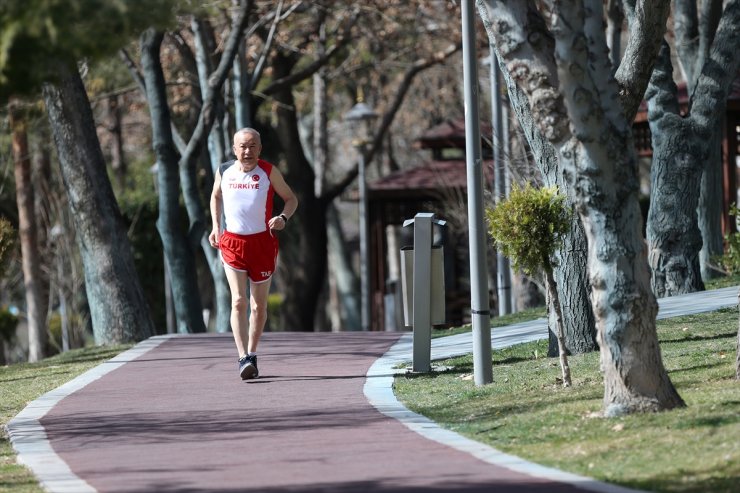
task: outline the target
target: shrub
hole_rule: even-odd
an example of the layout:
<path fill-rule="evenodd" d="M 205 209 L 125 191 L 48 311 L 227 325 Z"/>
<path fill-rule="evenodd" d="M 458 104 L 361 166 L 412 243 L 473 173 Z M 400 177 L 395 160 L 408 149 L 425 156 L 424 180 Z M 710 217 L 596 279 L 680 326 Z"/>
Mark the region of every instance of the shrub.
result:
<path fill-rule="evenodd" d="M 725 273 L 731 275 L 740 273 L 740 233 L 733 233 L 725 236 L 725 250 L 723 255 L 714 257 L 712 262 L 717 264 Z M 735 218 L 738 214 L 738 209 L 735 203 L 730 205 L 729 214 Z"/>
<path fill-rule="evenodd" d="M 10 222 L 5 217 L 0 217 L 0 267 L 4 265 L 6 258 L 11 250 L 13 249 L 16 242 L 16 232 Z"/>
<path fill-rule="evenodd" d="M 564 386 L 571 386 L 571 376 L 566 354 L 566 347 L 559 296 L 553 274 L 552 256 L 560 244 L 563 236 L 570 229 L 570 215 L 565 203 L 565 196 L 559 194 L 555 187 L 535 189 L 528 184 L 524 189 L 513 187 L 509 197 L 494 208 L 486 211 L 490 232 L 501 252 L 509 258 L 514 266 L 531 275 L 540 269 L 544 269 L 548 296 L 548 301 L 554 310 L 557 322 L 557 339 Z"/>
<path fill-rule="evenodd" d="M 551 257 L 562 241 L 562 236 L 570 229 L 570 214 L 565 205 L 565 196 L 559 194 L 555 187 L 548 187 L 537 189 L 528 184 L 522 189 L 514 185 L 508 198 L 500 203 L 494 208 L 487 208 L 486 213 L 490 233 L 500 251 L 510 259 L 515 268 L 519 268 L 528 274 L 533 275 L 543 268 L 548 269 L 552 267 Z"/>
<path fill-rule="evenodd" d="M 18 324 L 18 317 L 12 313 L 5 307 L 0 307 L 0 341 L 7 342 L 7 343 L 11 342 L 15 335 L 16 328 Z"/>

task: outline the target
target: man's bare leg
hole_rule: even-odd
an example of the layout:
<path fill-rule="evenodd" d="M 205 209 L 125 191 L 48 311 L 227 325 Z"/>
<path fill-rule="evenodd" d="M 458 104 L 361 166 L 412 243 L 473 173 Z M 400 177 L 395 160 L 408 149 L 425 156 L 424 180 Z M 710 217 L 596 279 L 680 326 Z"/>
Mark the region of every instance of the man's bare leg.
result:
<path fill-rule="evenodd" d="M 231 312 L 230 321 L 235 342 L 240 358 L 246 357 L 248 350 L 248 320 L 247 311 L 248 307 L 247 300 L 247 276 L 246 272 L 242 272 L 226 267 L 225 271 L 231 294 Z"/>
<path fill-rule="evenodd" d="M 258 344 L 266 323 L 267 317 L 267 304 L 271 280 L 271 278 L 263 282 L 257 283 L 250 281 L 250 295 L 251 311 L 249 319 L 249 338 L 247 346 L 249 353 L 256 353 Z"/>

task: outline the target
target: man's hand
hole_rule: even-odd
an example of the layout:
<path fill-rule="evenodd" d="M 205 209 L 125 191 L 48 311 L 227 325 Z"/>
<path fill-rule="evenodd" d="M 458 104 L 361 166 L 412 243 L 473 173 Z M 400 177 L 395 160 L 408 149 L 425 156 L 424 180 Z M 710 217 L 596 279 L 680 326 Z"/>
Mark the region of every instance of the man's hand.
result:
<path fill-rule="evenodd" d="M 210 245 L 214 248 L 218 248 L 219 246 L 220 235 L 218 230 L 214 230 L 210 233 L 209 237 L 209 241 Z"/>
<path fill-rule="evenodd" d="M 268 225 L 270 229 L 275 230 L 282 230 L 286 227 L 286 222 L 282 215 L 272 217 L 268 222 Z"/>

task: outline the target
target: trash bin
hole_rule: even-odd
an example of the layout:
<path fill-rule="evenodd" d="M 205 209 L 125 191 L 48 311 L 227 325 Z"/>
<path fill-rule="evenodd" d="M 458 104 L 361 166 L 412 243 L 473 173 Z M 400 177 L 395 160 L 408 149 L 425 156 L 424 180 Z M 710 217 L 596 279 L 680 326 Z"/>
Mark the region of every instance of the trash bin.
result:
<path fill-rule="evenodd" d="M 431 246 L 431 266 L 430 277 L 431 281 L 430 320 L 432 325 L 445 324 L 445 295 L 444 272 L 444 254 L 442 245 Z M 404 324 L 407 328 L 413 326 L 413 283 L 414 249 L 411 245 L 401 249 L 401 269 L 403 304 Z"/>

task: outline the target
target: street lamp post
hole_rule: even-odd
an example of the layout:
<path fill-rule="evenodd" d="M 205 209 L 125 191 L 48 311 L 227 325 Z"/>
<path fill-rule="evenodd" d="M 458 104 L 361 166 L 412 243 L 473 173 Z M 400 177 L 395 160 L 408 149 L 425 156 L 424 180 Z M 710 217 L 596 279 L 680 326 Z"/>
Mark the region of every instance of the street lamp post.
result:
<path fill-rule="evenodd" d="M 368 245 L 369 241 L 368 226 L 367 195 L 366 168 L 366 156 L 367 147 L 370 142 L 372 126 L 378 115 L 365 102 L 360 94 L 357 102 L 344 117 L 349 123 L 354 136 L 353 145 L 357 150 L 359 155 L 358 181 L 359 185 L 359 227 L 360 261 L 361 299 L 361 320 L 362 330 L 368 331 L 370 327 L 370 280 L 368 272 Z"/>

